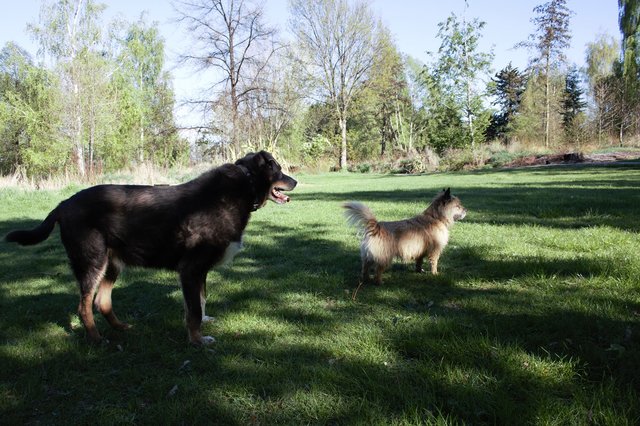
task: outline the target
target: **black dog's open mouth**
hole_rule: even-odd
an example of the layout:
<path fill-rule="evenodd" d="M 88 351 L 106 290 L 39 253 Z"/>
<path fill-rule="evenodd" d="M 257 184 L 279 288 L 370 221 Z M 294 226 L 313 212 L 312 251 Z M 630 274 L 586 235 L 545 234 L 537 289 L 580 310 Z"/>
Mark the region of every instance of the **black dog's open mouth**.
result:
<path fill-rule="evenodd" d="M 273 201 L 279 204 L 284 204 L 290 202 L 290 197 L 283 193 L 283 191 L 291 191 L 296 187 L 297 183 L 295 180 L 288 176 L 284 175 L 282 179 L 274 183 L 269 194 L 269 198 Z"/>
<path fill-rule="evenodd" d="M 284 192 L 281 191 L 285 191 L 285 189 L 275 186 L 271 189 L 270 198 L 271 200 L 279 204 L 284 204 L 290 201 L 290 197 L 282 193 Z"/>

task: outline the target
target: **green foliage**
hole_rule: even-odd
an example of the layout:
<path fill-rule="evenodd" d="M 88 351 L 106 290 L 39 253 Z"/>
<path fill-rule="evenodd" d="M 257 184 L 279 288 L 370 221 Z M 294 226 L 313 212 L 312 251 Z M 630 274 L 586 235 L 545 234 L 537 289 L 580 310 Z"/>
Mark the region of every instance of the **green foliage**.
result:
<path fill-rule="evenodd" d="M 262 22 L 261 8 L 233 9 L 239 19 L 228 23 L 241 26 L 247 37 L 255 35 L 256 44 L 243 36 L 235 40 L 247 49 L 241 69 L 225 77 L 215 94 L 197 102 L 214 111 L 215 119 L 204 126 L 197 141 L 190 143 L 180 136 L 174 117 L 176 103 L 171 76 L 165 69 L 164 43 L 156 23 L 147 22 L 144 13 L 136 22 L 117 21 L 103 25 L 105 6 L 94 1 L 46 0 L 38 23 L 29 26 L 43 60 L 36 66 L 28 52 L 9 42 L 0 53 L 0 173 L 42 177 L 60 173 L 96 174 L 124 169 L 147 162 L 163 167 L 189 163 L 192 158 L 212 160 L 227 159 L 229 143 L 244 150 L 269 149 L 299 167 L 309 163 L 324 170 L 348 158 L 372 170 L 421 169 L 413 166 L 414 156 L 430 149 L 438 153 L 477 151 L 487 139 L 538 144 L 543 133 L 547 145 L 574 145 L 579 149 L 583 142 L 636 142 L 640 127 L 637 27 L 639 1 L 619 0 L 620 26 L 623 37 L 622 61 L 617 40 L 603 34 L 588 44 L 586 58 L 587 94 L 578 94 L 577 75 L 565 69 L 563 53 L 570 40 L 570 15 L 566 0 L 551 0 L 533 9 L 535 30 L 523 45 L 532 49 L 531 68 L 522 73 L 509 65 L 497 73 L 486 88 L 493 52 L 481 52 L 479 47 L 485 24 L 477 19 L 463 19 L 453 14 L 437 26 L 440 46 L 427 66 L 401 53 L 384 25 L 376 19 L 368 3 L 325 0 L 291 2 L 292 28 L 301 37 L 295 51 L 280 44 L 274 32 Z M 185 5 L 180 18 L 188 26 L 198 48 L 181 59 L 207 69 L 232 65 L 223 32 L 217 31 L 225 17 L 202 0 Z M 218 51 L 210 53 L 211 40 L 216 40 Z M 331 78 L 324 74 L 325 68 L 337 72 Z M 492 99 L 498 111 L 487 107 Z M 585 112 L 584 102 L 595 107 Z M 207 14 L 200 22 L 197 11 Z M 237 91 L 233 102 L 231 85 Z M 403 158 L 407 166 L 397 164 Z"/>
<path fill-rule="evenodd" d="M 482 78 L 489 74 L 493 53 L 479 52 L 478 45 L 485 23 L 476 19 L 470 22 L 464 20 L 460 22 L 454 13 L 444 22 L 440 23 L 437 37 L 441 39 L 441 45 L 434 63 L 430 68 L 431 102 L 437 115 L 441 116 L 438 121 L 446 126 L 443 135 L 435 136 L 436 141 L 431 143 L 438 151 L 443 149 L 443 144 L 449 139 L 449 146 L 459 146 L 469 144 L 473 147 L 477 143 L 484 143 L 484 134 L 489 122 L 490 116 L 483 105 L 484 89 L 478 85 Z M 461 129 L 455 130 L 455 116 L 459 117 Z M 453 138 L 455 133 L 460 134 L 457 141 Z M 441 125 L 437 125 L 435 130 L 442 129 Z"/>
<path fill-rule="evenodd" d="M 97 347 L 88 345 L 76 315 L 78 293 L 57 233 L 36 247 L 17 247 L 0 240 L 0 410 L 6 424 L 211 424 L 505 424 L 586 424 L 635 425 L 640 419 L 640 351 L 637 280 L 640 269 L 637 235 L 640 230 L 640 170 L 635 166 L 573 167 L 432 174 L 428 177 L 348 174 L 298 175 L 300 183 L 287 206 L 269 205 L 254 213 L 244 236 L 245 248 L 231 265 L 209 272 L 206 312 L 217 319 L 204 325 L 204 332 L 216 336 L 216 344 L 206 348 L 189 347 L 183 320 L 183 302 L 174 272 L 126 268 L 114 288 L 114 307 L 120 318 L 134 324 L 127 332 L 114 332 L 98 314 L 97 323 L 109 342 Z M 357 286 L 360 266 L 359 236 L 345 223 L 340 205 L 349 199 L 365 202 L 381 220 L 400 220 L 420 213 L 441 188 L 450 186 L 468 210 L 468 216 L 452 228 L 450 241 L 442 256 L 439 277 L 414 273 L 409 266 L 397 263 L 385 273 L 383 286 Z M 12 229 L 32 226 L 71 191 L 21 191 L 0 188 L 0 236 Z"/>
<path fill-rule="evenodd" d="M 50 57 L 50 67 L 36 66 L 27 53 L 13 44 L 7 44 L 0 55 L 0 119 L 2 138 L 0 146 L 0 172 L 4 174 L 19 172 L 31 177 L 41 177 L 74 170 L 80 175 L 125 168 L 146 161 L 165 167 L 189 162 L 189 145 L 178 136 L 173 114 L 175 102 L 170 75 L 162 70 L 164 62 L 164 43 L 159 35 L 157 24 L 147 25 L 143 19 L 133 24 L 112 25 L 112 40 L 102 41 L 103 28 L 101 22 L 104 7 L 92 1 L 74 3 L 63 0 L 44 2 L 40 25 L 30 25 L 30 30 L 39 42 L 41 53 Z"/>
<path fill-rule="evenodd" d="M 375 59 L 379 52 L 380 44 L 375 42 L 379 29 L 371 8 L 366 1 L 349 2 L 345 0 L 290 0 L 289 5 L 291 16 L 289 23 L 297 43 L 296 55 L 302 64 L 304 78 L 312 82 L 313 90 L 322 94 L 327 102 L 335 108 L 336 116 L 340 128 L 341 138 L 339 154 L 339 167 L 346 170 L 348 163 L 347 122 L 351 113 L 351 106 L 357 93 L 364 87 Z"/>
<path fill-rule="evenodd" d="M 619 42 L 612 36 L 604 34 L 599 34 L 593 42 L 587 43 L 586 54 L 586 75 L 591 89 L 593 91 L 599 80 L 613 74 L 615 64 L 619 57 Z"/>
<path fill-rule="evenodd" d="M 304 162 L 313 164 L 323 157 L 327 150 L 330 145 L 329 141 L 324 135 L 317 134 L 309 140 L 303 143 L 302 146 L 301 153 L 302 153 Z"/>
<path fill-rule="evenodd" d="M 2 124 L 2 133 L 0 164 L 0 172 L 9 173 L 20 171 L 30 177 L 38 177 L 60 173 L 67 161 L 67 150 L 57 136 L 62 123 L 60 111 L 61 107 L 58 89 L 58 82 L 53 74 L 34 65 L 27 54 L 15 44 L 9 43 L 4 47 L 0 56 L 2 82 L 0 88 L 0 124 Z"/>
<path fill-rule="evenodd" d="M 526 89 L 523 95 L 518 113 L 513 121 L 512 135 L 519 140 L 540 143 L 541 135 L 545 135 L 546 111 L 546 77 L 535 71 L 532 71 L 527 81 Z M 560 74 L 554 74 L 549 80 L 549 100 L 550 104 L 559 106 L 561 102 L 565 84 L 564 76 Z M 558 107 L 549 110 L 549 126 L 552 137 L 549 144 L 553 145 L 559 140 L 558 136 L 562 134 L 561 129 L 561 118 Z"/>
<path fill-rule="evenodd" d="M 636 0 L 618 0 L 619 10 L 619 26 L 623 37 L 622 41 L 623 61 L 622 73 L 626 83 L 631 86 L 628 90 L 638 89 L 638 79 L 640 76 L 640 41 L 638 41 L 640 25 L 640 1 Z"/>

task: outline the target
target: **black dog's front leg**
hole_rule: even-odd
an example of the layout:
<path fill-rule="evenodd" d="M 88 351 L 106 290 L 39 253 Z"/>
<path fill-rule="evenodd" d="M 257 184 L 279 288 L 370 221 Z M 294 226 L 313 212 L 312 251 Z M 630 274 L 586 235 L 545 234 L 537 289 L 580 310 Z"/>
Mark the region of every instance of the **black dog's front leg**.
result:
<path fill-rule="evenodd" d="M 216 340 L 210 336 L 202 336 L 201 331 L 201 327 L 203 315 L 201 300 L 201 296 L 205 288 L 206 272 L 202 273 L 192 273 L 182 272 L 180 275 L 182 289 L 185 305 L 185 319 L 190 343 L 195 345 L 210 344 Z"/>

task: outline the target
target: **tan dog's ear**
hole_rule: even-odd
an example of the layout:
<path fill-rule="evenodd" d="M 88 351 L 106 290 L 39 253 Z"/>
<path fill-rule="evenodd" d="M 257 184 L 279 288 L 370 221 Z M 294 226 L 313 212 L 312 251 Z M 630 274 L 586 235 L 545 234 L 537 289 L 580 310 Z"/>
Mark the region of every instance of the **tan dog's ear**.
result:
<path fill-rule="evenodd" d="M 444 195 L 445 199 L 450 199 L 451 197 L 450 188 L 445 189 L 447 190 L 443 190 L 445 191 Z"/>

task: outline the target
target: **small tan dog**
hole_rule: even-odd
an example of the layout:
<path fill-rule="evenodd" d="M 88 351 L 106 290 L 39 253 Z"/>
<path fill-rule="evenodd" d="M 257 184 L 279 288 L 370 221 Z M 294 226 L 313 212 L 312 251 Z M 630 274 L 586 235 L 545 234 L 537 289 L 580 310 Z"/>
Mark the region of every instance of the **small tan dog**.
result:
<path fill-rule="evenodd" d="M 416 261 L 416 272 L 423 272 L 422 267 L 425 255 L 429 259 L 431 266 L 431 271 L 434 275 L 438 273 L 438 260 L 449 239 L 449 229 L 455 221 L 463 219 L 466 215 L 466 210 L 457 197 L 451 195 L 450 189 L 446 189 L 435 197 L 430 205 L 422 214 L 412 218 L 399 221 L 387 222 L 378 222 L 369 208 L 359 202 L 348 202 L 343 205 L 349 223 L 361 227 L 364 233 L 361 245 L 362 277 L 362 282 L 368 281 L 370 268 L 375 266 L 375 283 L 379 285 L 382 281 L 382 274 L 390 265 L 396 256 L 405 261 Z"/>

